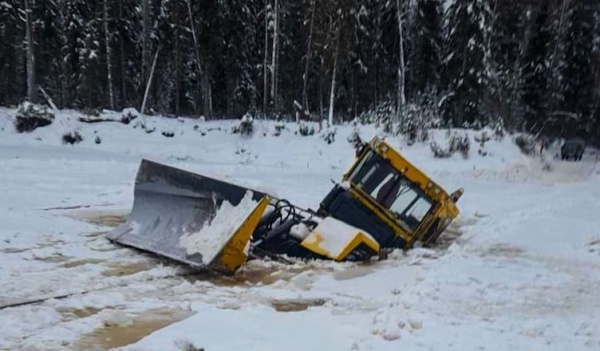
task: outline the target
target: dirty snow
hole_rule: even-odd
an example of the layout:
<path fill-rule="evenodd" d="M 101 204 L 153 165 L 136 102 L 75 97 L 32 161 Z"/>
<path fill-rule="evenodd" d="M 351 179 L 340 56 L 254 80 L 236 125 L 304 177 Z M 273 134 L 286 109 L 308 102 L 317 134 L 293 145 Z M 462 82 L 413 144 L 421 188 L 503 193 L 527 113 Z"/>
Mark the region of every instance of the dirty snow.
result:
<path fill-rule="evenodd" d="M 205 264 L 208 264 L 214 260 L 232 237 L 256 207 L 259 203 L 251 198 L 253 197 L 253 191 L 247 191 L 243 198 L 237 206 L 232 205 L 229 201 L 224 201 L 212 219 L 206 221 L 202 227 L 198 232 L 191 233 L 187 233 L 180 238 L 179 243 L 180 247 L 186 250 L 187 255 L 192 255 L 198 253 L 202 255 L 202 259 Z"/>
<path fill-rule="evenodd" d="M 180 351 L 187 342 L 210 351 L 242 348 L 246 350 L 523 350 L 600 350 L 600 231 L 600 171 L 595 154 L 586 154 L 582 163 L 552 161 L 551 171 L 543 171 L 544 163 L 521 155 L 509 138 L 485 144 L 486 157 L 478 155 L 475 143 L 467 160 L 457 155 L 441 161 L 433 158 L 427 144 L 406 145 L 400 138 L 386 138 L 450 192 L 461 186 L 466 190 L 460 201 L 461 216 L 444 234 L 455 242 L 443 241 L 439 248 L 392 252 L 388 260 L 369 264 L 322 262 L 284 264 L 267 261 L 252 261 L 234 277 L 201 276 L 174 262 L 111 244 L 104 237 L 131 209 L 136 171 L 142 157 L 257 189 L 268 188 L 299 206 L 315 208 L 332 186 L 330 179 L 339 180 L 353 160 L 354 152 L 346 138 L 352 133 L 352 125 L 337 126 L 336 141 L 329 146 L 318 136 L 304 137 L 295 134 L 296 124 L 287 124 L 278 138 L 274 133 L 276 123 L 255 120 L 252 139 L 229 133 L 236 121 L 217 122 L 145 117 L 150 133 L 140 128 L 136 119 L 127 126 L 117 123 L 81 124 L 75 111 L 62 111 L 51 125 L 23 135 L 16 134 L 11 122 L 16 110 L 0 109 L 0 326 L 0 350 L 79 350 Z M 182 320 L 139 323 L 156 315 L 153 311 L 187 311 L 191 316 Z M 77 129 L 85 139 L 79 145 L 62 145 L 60 135 Z M 382 132 L 373 126 L 359 127 L 364 140 Z M 117 329 L 129 337 L 121 339 L 105 323 L 122 323 Z M 6 305 L 51 297 L 58 298 L 16 307 Z M 442 144 L 446 131 L 435 131 L 431 137 Z M 175 132 L 173 139 L 160 135 L 163 130 Z M 120 118 L 120 113 L 106 112 L 105 117 Z M 101 136 L 101 144 L 94 143 L 95 136 Z M 288 304 L 290 312 L 281 311 Z"/>

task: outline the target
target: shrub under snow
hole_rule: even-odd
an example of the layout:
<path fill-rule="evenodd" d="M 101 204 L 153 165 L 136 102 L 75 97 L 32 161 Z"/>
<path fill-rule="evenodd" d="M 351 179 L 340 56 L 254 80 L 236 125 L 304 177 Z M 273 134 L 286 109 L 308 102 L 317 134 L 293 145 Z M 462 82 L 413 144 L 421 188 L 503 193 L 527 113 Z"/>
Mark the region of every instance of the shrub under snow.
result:
<path fill-rule="evenodd" d="M 43 105 L 39 105 L 26 102 L 20 105 L 16 115 L 14 124 L 18 133 L 30 132 L 39 127 L 50 125 L 54 119 L 54 114 L 48 111 L 47 107 Z"/>

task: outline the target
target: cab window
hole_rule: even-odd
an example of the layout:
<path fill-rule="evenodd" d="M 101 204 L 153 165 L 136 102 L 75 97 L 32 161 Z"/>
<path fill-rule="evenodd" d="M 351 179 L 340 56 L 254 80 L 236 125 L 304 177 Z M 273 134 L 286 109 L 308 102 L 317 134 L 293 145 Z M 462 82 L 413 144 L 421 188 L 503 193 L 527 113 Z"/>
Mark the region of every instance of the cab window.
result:
<path fill-rule="evenodd" d="M 354 184 L 366 193 L 383 207 L 391 211 L 401 223 L 411 230 L 415 230 L 430 210 L 432 206 L 432 202 L 420 190 L 404 177 L 385 160 L 380 157 L 374 152 L 370 151 L 360 162 L 356 169 L 352 172 L 351 180 Z"/>

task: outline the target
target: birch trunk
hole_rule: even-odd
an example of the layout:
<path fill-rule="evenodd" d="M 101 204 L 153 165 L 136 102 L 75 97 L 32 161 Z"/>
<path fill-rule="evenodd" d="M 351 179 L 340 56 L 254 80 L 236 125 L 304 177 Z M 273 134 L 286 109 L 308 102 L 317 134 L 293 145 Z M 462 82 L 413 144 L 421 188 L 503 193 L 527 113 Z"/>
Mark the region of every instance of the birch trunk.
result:
<path fill-rule="evenodd" d="M 277 96 L 278 92 L 277 89 L 278 63 L 279 28 L 279 0 L 274 0 L 274 22 L 273 45 L 272 53 L 271 84 L 271 98 L 273 103 L 274 111 L 278 112 L 277 100 Z"/>
<path fill-rule="evenodd" d="M 24 5 L 26 20 L 26 31 L 25 35 L 27 44 L 27 51 L 26 55 L 27 69 L 27 97 L 28 101 L 32 102 L 36 102 L 36 91 L 35 87 L 36 83 L 35 66 L 35 59 L 33 45 L 32 21 L 29 6 L 29 0 L 24 0 Z"/>
<path fill-rule="evenodd" d="M 398 31 L 399 35 L 399 55 L 398 78 L 397 103 L 396 117 L 399 122 L 400 116 L 402 109 L 406 103 L 405 88 L 405 65 L 404 56 L 402 19 L 401 0 L 396 0 L 397 10 Z"/>
<path fill-rule="evenodd" d="M 148 43 L 149 23 L 150 5 L 149 0 L 143 0 L 142 5 L 142 54 L 141 77 L 141 82 L 146 80 L 149 50 L 148 49 Z"/>
<path fill-rule="evenodd" d="M 181 16 L 180 3 L 181 2 L 177 1 L 175 7 L 176 14 L 175 16 L 176 20 L 175 33 L 175 68 L 176 72 L 175 85 L 175 112 L 176 116 L 180 116 L 180 107 L 181 93 L 180 84 L 181 78 L 180 39 Z"/>
<path fill-rule="evenodd" d="M 143 115 L 145 111 L 146 104 L 154 74 L 160 48 L 159 47 L 156 51 L 151 69 L 149 78 L 146 85 L 145 91 L 141 108 L 140 113 L 141 114 Z"/>
<path fill-rule="evenodd" d="M 120 73 L 121 73 L 120 77 L 121 81 L 121 100 L 122 98 L 121 105 L 124 106 L 128 106 L 129 104 L 127 97 L 126 78 L 125 80 L 126 74 L 126 67 L 125 48 L 124 43 L 125 37 L 121 32 L 119 41 L 120 61 Z M 119 19 L 121 22 L 123 19 L 123 10 L 122 1 L 118 1 L 118 5 Z"/>
<path fill-rule="evenodd" d="M 106 50 L 107 78 L 108 82 L 109 98 L 110 109 L 115 110 L 115 105 L 113 87 L 112 66 L 111 62 L 112 54 L 112 50 L 110 42 L 109 22 L 108 9 L 108 0 L 104 0 L 103 5 L 104 26 Z"/>
<path fill-rule="evenodd" d="M 331 86 L 330 99 L 328 119 L 328 125 L 330 128 L 333 124 L 334 102 L 335 98 L 335 94 L 336 80 L 337 70 L 339 55 L 340 28 L 338 26 L 336 33 L 336 43 L 333 69 L 332 76 Z"/>
<path fill-rule="evenodd" d="M 265 0 L 265 15 L 264 28 L 265 32 L 264 43 L 264 50 L 263 73 L 263 112 L 266 117 L 268 109 L 268 102 L 269 90 L 268 81 L 269 64 L 268 59 L 269 55 L 268 50 L 268 6 L 269 0 Z"/>
<path fill-rule="evenodd" d="M 308 38 L 306 60 L 305 67 L 303 79 L 302 104 L 305 116 L 309 114 L 308 93 L 308 82 L 309 70 L 312 52 L 312 46 L 313 34 L 314 22 L 315 14 L 316 0 L 311 0 L 310 19 L 309 37 Z"/>

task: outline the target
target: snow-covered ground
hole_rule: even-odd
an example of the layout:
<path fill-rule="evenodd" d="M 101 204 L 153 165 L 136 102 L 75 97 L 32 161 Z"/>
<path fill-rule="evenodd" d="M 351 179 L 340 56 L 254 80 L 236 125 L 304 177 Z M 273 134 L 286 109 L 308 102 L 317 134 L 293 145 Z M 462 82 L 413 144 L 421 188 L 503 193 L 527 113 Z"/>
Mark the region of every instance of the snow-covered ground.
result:
<path fill-rule="evenodd" d="M 280 136 L 274 136 L 275 123 L 257 121 L 253 138 L 229 133 L 235 121 L 214 122 L 146 117 L 146 124 L 156 132 L 148 134 L 135 124 L 113 123 L 85 124 L 76 121 L 77 113 L 65 111 L 51 125 L 27 134 L 15 134 L 12 121 L 15 111 L 0 108 L 0 306 L 57 297 L 35 304 L 0 309 L 0 350 L 104 350 L 155 351 L 183 350 L 187 342 L 210 351 L 241 349 L 248 350 L 599 350 L 600 342 L 600 167 L 589 153 L 581 163 L 553 162 L 551 171 L 543 171 L 541 163 L 521 155 L 509 137 L 486 144 L 487 156 L 479 156 L 473 142 L 470 158 L 434 159 L 426 143 L 408 147 L 398 138 L 387 138 L 450 192 L 461 186 L 466 190 L 459 203 L 462 215 L 447 233 L 458 238 L 450 245 L 393 254 L 390 259 L 368 265 L 326 262 L 287 265 L 253 261 L 233 278 L 191 274 L 185 267 L 139 252 L 110 244 L 104 234 L 121 221 L 132 205 L 134 179 L 141 157 L 271 192 L 303 207 L 314 208 L 351 163 L 355 154 L 347 139 L 353 127 L 339 126 L 335 143 L 329 145 L 317 135 L 306 137 L 295 135 L 298 126 L 288 123 Z M 74 146 L 61 144 L 62 133 L 78 129 L 85 141 Z M 365 140 L 380 132 L 373 126 L 361 126 L 361 135 Z M 162 131 L 175 133 L 173 139 L 161 135 Z M 436 139 L 442 142 L 445 132 L 437 131 Z"/>

